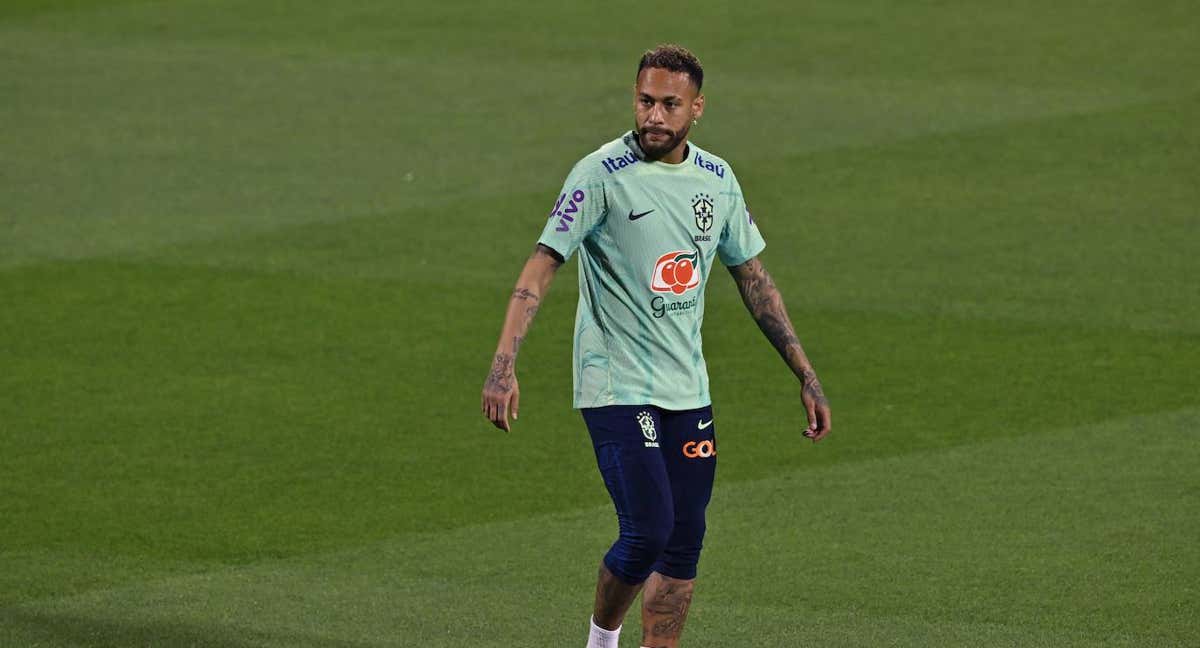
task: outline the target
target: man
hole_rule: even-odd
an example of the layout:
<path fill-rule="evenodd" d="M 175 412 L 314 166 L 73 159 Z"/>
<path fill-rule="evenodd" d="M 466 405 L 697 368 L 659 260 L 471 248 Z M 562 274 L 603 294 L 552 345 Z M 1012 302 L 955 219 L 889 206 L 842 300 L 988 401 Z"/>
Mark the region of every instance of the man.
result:
<path fill-rule="evenodd" d="M 625 613 L 642 590 L 643 647 L 677 647 L 692 596 L 716 465 L 717 446 L 700 331 L 704 310 L 704 287 L 717 259 L 730 270 L 749 312 L 800 381 L 808 422 L 804 435 L 816 442 L 830 433 L 830 411 L 822 387 L 795 334 L 778 290 L 757 257 L 765 246 L 743 198 L 730 164 L 688 141 L 689 130 L 704 113 L 703 70 L 695 55 L 680 46 L 664 45 L 645 53 L 640 62 L 634 90 L 635 129 L 583 158 L 569 174 L 536 247 L 517 280 L 482 399 L 483 413 L 498 427 L 510 431 L 509 414 L 518 419 L 519 391 L 514 365 L 520 346 L 557 269 L 578 250 L 580 255 L 579 298 L 574 337 L 574 406 L 581 410 L 592 439 L 599 469 L 617 512 L 620 534 L 600 565 L 588 648 L 615 648 Z"/>

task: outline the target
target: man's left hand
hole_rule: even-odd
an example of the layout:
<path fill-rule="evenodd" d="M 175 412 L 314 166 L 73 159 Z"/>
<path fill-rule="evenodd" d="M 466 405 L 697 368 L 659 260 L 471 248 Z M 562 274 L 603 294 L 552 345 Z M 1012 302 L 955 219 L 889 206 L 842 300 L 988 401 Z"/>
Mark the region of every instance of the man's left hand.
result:
<path fill-rule="evenodd" d="M 804 434 L 815 443 L 827 436 L 831 430 L 831 413 L 828 401 L 823 391 L 821 384 L 813 370 L 803 371 L 802 401 L 806 409 L 808 424 Z"/>

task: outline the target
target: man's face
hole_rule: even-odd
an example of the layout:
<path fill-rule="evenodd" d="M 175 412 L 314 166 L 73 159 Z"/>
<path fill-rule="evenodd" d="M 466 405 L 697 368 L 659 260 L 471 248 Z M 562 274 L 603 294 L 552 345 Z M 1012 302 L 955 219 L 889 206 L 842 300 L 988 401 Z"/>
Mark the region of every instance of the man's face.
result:
<path fill-rule="evenodd" d="M 634 91 L 635 125 L 641 147 L 649 159 L 657 159 L 672 151 L 686 139 L 693 120 L 702 116 L 705 99 L 686 72 L 674 72 L 666 69 L 647 67 L 639 73 Z"/>

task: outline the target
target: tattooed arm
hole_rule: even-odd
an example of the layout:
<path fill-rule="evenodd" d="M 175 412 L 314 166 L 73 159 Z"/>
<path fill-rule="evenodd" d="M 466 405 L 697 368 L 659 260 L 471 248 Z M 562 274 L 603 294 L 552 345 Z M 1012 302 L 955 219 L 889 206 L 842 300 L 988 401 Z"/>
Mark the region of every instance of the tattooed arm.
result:
<path fill-rule="evenodd" d="M 519 400 L 519 387 L 515 372 L 515 363 L 519 348 L 557 270 L 563 263 L 562 257 L 554 250 L 540 243 L 527 261 L 518 279 L 510 300 L 500 338 L 491 368 L 482 391 L 481 406 L 483 413 L 496 427 L 509 431 L 508 414 L 511 410 L 513 420 L 517 419 Z"/>
<path fill-rule="evenodd" d="M 764 334 L 776 349 L 802 384 L 802 400 L 807 411 L 808 425 L 805 435 L 815 442 L 825 437 L 831 430 L 830 408 L 816 374 L 797 338 L 789 318 L 782 298 L 771 277 L 756 257 L 740 265 L 729 267 L 746 307 Z"/>

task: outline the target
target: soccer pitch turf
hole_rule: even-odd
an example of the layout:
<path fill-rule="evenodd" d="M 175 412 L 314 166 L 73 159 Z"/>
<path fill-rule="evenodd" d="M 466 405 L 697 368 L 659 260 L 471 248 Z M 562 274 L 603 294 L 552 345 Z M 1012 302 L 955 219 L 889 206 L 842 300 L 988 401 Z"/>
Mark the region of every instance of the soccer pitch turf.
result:
<path fill-rule="evenodd" d="M 576 293 L 575 261 L 560 271 L 518 360 L 523 416 L 505 436 L 479 416 L 478 399 L 512 284 L 572 163 L 631 125 L 630 89 L 639 52 L 668 39 L 693 47 L 706 66 L 707 113 L 692 137 L 733 164 L 768 245 L 764 255 L 833 404 L 834 434 L 816 447 L 804 440 L 797 385 L 745 312 L 731 280 L 717 275 L 709 288 L 704 331 L 722 458 L 685 646 L 1168 646 L 1200 644 L 1200 153 L 1200 23 L 1193 2 L 687 4 L 670 10 L 648 3 L 469 5 L 456 3 L 8 0 L 0 5 L 0 646 L 583 646 L 597 562 L 617 529 L 580 417 L 570 407 L 570 348 Z M 637 612 L 628 619 L 622 645 L 637 646 Z"/>

